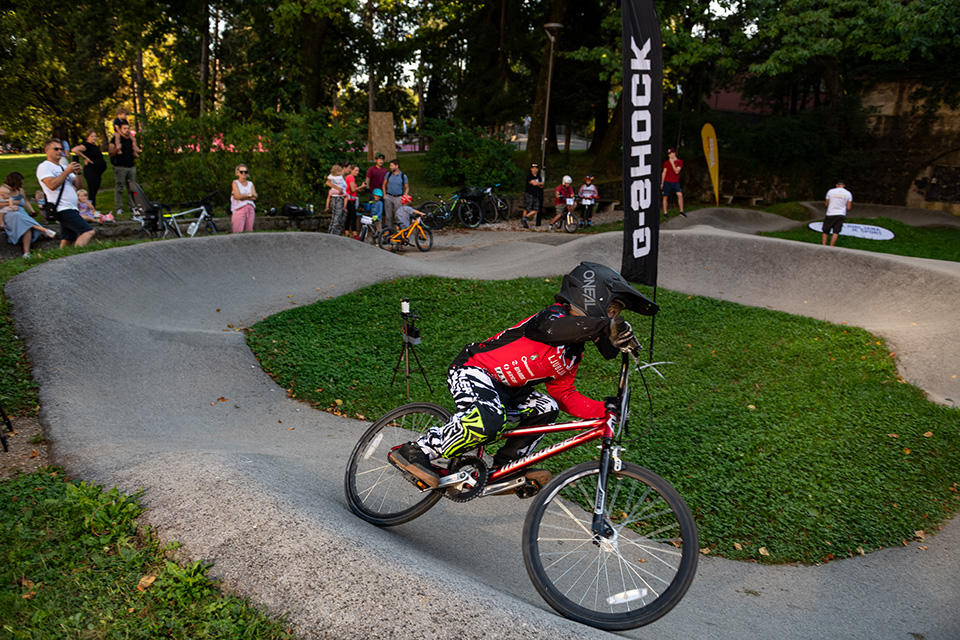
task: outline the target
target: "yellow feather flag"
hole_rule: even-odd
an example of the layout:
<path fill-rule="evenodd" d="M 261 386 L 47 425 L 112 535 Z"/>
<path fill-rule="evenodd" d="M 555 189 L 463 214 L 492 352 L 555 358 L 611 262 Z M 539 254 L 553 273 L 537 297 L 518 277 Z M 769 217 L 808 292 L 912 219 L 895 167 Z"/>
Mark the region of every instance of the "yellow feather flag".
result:
<path fill-rule="evenodd" d="M 703 148 L 714 190 L 716 204 L 719 205 L 719 163 L 716 132 L 711 124 L 707 123 L 702 128 L 701 133 Z"/>

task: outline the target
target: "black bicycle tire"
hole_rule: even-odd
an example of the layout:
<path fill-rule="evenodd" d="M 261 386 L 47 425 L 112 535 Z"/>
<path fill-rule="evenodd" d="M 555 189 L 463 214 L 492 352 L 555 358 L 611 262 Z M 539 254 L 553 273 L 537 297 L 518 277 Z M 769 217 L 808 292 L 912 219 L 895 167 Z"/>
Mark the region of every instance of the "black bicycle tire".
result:
<path fill-rule="evenodd" d="M 481 204 L 482 218 L 482 222 L 485 224 L 492 224 L 497 222 L 498 214 L 497 205 L 493 196 L 486 196 Z"/>
<path fill-rule="evenodd" d="M 429 201 L 420 205 L 418 210 L 424 213 L 422 224 L 427 228 L 433 230 L 441 229 L 449 219 L 449 215 L 445 211 L 445 207 L 438 202 Z"/>
<path fill-rule="evenodd" d="M 509 215 L 509 206 L 505 199 L 499 196 L 494 196 L 494 202 L 497 212 L 498 219 L 507 220 Z"/>
<path fill-rule="evenodd" d="M 414 234 L 414 242 L 417 248 L 422 252 L 427 252 L 431 250 L 434 241 L 433 234 L 431 230 L 422 226 L 422 223 L 421 225 Z"/>
<path fill-rule="evenodd" d="M 676 519 L 682 544 L 680 553 L 681 557 L 675 573 L 662 593 L 647 606 L 625 613 L 604 613 L 586 608 L 568 598 L 547 574 L 540 555 L 541 537 L 546 542 L 549 538 L 540 531 L 545 512 L 566 487 L 585 477 L 599 474 L 599 462 L 594 461 L 581 464 L 566 470 L 535 497 L 525 520 L 522 537 L 524 562 L 534 586 L 547 603 L 562 615 L 578 622 L 609 631 L 622 631 L 646 625 L 660 618 L 676 606 L 688 590 L 695 575 L 699 557 L 697 528 L 692 514 L 680 495 L 668 482 L 650 470 L 631 463 L 624 463 L 620 472 L 611 471 L 611 477 L 627 477 L 646 485 L 662 501 Z M 668 546 L 665 541 L 644 543 L 643 550 L 655 559 L 651 564 L 653 570 L 661 566 L 658 556 L 675 555 L 676 542 L 671 539 L 672 545 Z M 568 529 L 557 546 L 568 545 L 567 555 L 576 551 L 576 543 L 569 540 L 573 535 Z M 586 543 L 582 548 L 600 553 L 602 547 L 588 540 L 585 532 L 582 537 Z M 599 592 L 601 567 L 606 570 L 606 564 L 597 562 L 597 590 Z M 584 513 L 585 526 L 590 527 L 591 514 L 588 506 Z M 625 562 L 616 546 L 616 558 L 621 571 Z M 665 512 L 644 515 L 645 521 L 660 515 Z M 552 557 L 551 561 L 554 566 L 560 565 L 561 558 Z M 608 499 L 614 494 L 608 481 Z M 561 509 L 569 515 L 570 509 L 560 504 Z M 569 527 L 579 536 L 580 530 L 576 527 Z M 596 487 L 595 477 L 591 479 L 594 492 Z M 592 502 L 593 494 L 583 497 Z M 608 584 L 610 574 L 604 571 Z M 649 526 L 659 527 L 659 521 Z"/>
<path fill-rule="evenodd" d="M 360 439 L 352 452 L 345 471 L 344 486 L 348 504 L 352 512 L 359 517 L 378 526 L 394 526 L 408 522 L 423 514 L 439 501 L 443 495 L 439 492 L 433 491 L 420 494 L 424 497 L 406 509 L 385 514 L 376 511 L 368 505 L 360 494 L 357 485 L 358 468 L 360 459 L 367 460 L 371 458 L 370 449 L 379 447 L 378 456 L 382 451 L 384 456 L 383 463 L 378 471 L 399 487 L 398 491 L 407 492 L 414 496 L 418 491 L 401 473 L 386 460 L 386 455 L 393 443 L 388 442 L 384 447 L 380 447 L 382 440 L 374 443 L 378 434 L 402 417 L 416 413 L 428 415 L 436 421 L 447 421 L 451 414 L 445 408 L 431 403 L 419 402 L 401 406 L 387 413 L 371 425 Z M 378 480 L 375 486 L 386 484 Z"/>
<path fill-rule="evenodd" d="M 215 222 L 212 218 L 207 218 L 205 222 L 207 229 L 210 234 L 218 234 L 219 232 Z"/>
<path fill-rule="evenodd" d="M 391 241 L 391 238 L 398 233 L 397 229 L 392 227 L 388 227 L 383 229 L 377 234 L 376 243 L 379 248 L 390 251 L 395 251 L 395 247 L 402 243 Z"/>
<path fill-rule="evenodd" d="M 561 221 L 562 226 L 567 233 L 576 233 L 579 228 L 579 221 L 576 215 L 577 214 L 565 212 Z"/>
<path fill-rule="evenodd" d="M 462 225 L 467 228 L 475 228 L 479 226 L 482 220 L 482 213 L 480 210 L 479 205 L 472 201 L 461 198 L 456 208 L 457 215 Z M 466 209 L 467 213 L 463 213 Z"/>

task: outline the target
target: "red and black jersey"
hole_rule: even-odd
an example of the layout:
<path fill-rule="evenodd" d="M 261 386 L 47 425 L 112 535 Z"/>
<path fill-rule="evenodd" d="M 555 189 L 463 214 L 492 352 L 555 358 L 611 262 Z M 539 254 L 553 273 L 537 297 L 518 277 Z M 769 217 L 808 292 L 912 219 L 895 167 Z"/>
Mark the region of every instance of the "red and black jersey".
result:
<path fill-rule="evenodd" d="M 585 343 L 606 335 L 609 330 L 610 319 L 568 315 L 562 305 L 555 304 L 482 342 L 466 345 L 450 367 L 476 367 L 484 370 L 505 386 L 518 387 L 545 382 L 547 393 L 556 399 L 561 409 L 576 417 L 585 419 L 598 418 L 604 416 L 604 407 L 602 402 L 588 398 L 577 392 L 574 383 L 577 369 L 582 358 Z"/>

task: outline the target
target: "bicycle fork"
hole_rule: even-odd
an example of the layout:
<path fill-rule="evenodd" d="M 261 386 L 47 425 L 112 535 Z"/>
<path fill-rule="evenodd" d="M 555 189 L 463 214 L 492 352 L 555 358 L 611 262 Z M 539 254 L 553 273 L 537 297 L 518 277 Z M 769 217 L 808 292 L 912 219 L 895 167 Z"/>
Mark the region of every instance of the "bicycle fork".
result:
<path fill-rule="evenodd" d="M 617 472 L 622 468 L 622 461 L 619 456 L 620 447 L 612 446 L 613 439 L 604 437 L 602 440 L 597 489 L 593 511 L 592 525 L 591 529 L 596 537 L 595 541 L 599 543 L 612 537 L 615 533 L 606 515 L 607 481 L 612 467 Z"/>

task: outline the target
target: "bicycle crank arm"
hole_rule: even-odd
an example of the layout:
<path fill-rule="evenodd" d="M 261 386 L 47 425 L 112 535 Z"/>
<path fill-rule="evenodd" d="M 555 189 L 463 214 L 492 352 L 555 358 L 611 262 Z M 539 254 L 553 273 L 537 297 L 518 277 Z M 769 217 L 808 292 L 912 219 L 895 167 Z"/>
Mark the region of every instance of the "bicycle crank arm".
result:
<path fill-rule="evenodd" d="M 526 484 L 526 478 L 522 476 L 485 487 L 481 493 L 481 497 L 484 497 L 494 495 L 498 495 L 515 491 Z"/>
<path fill-rule="evenodd" d="M 434 489 L 437 490 L 443 490 L 451 488 L 463 489 L 465 484 L 472 488 L 476 484 L 476 480 L 466 471 L 460 471 L 460 472 L 452 474 L 441 479 L 439 483 Z"/>

